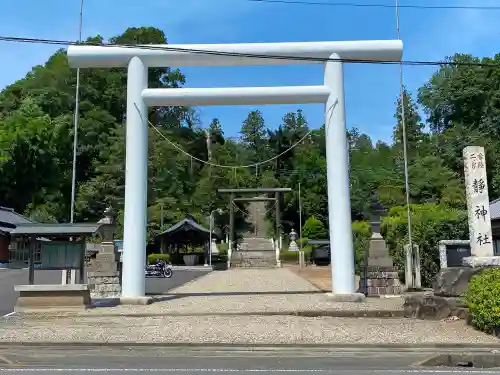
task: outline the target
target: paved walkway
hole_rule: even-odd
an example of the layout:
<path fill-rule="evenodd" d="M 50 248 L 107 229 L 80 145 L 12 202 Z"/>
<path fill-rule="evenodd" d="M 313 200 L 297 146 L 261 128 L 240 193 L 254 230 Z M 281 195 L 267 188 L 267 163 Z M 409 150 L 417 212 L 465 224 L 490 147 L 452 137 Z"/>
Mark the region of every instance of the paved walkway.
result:
<path fill-rule="evenodd" d="M 302 268 L 297 265 L 286 265 L 287 268 L 308 281 L 316 287 L 324 292 L 332 292 L 332 287 L 331 266 L 316 266 L 312 265 Z M 359 276 L 356 276 L 356 287 L 360 286 L 359 285 Z"/>
<path fill-rule="evenodd" d="M 371 299 L 364 303 L 338 303 L 330 301 L 323 292 L 306 280 L 286 268 L 281 269 L 232 269 L 227 271 L 213 272 L 183 285 L 170 291 L 168 296 L 159 297 L 164 300 L 147 306 L 118 306 L 111 308 L 99 308 L 86 311 L 88 315 L 125 314 L 149 314 L 153 315 L 164 314 L 188 315 L 203 314 L 254 314 L 288 312 L 301 312 L 342 310 L 346 311 L 353 310 L 359 311 L 378 310 L 402 310 L 403 298 L 385 299 Z"/>

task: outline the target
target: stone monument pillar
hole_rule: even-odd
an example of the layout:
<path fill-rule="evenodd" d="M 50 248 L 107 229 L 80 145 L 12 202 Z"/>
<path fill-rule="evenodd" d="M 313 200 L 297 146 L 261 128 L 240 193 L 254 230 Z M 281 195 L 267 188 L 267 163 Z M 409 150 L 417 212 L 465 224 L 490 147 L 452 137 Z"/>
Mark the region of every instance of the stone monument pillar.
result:
<path fill-rule="evenodd" d="M 104 218 L 99 221 L 100 226 L 99 230 L 102 240 L 95 261 L 94 269 L 88 272 L 89 283 L 96 285 L 90 296 L 95 299 L 116 298 L 120 298 L 121 294 L 121 290 L 119 266 L 119 255 L 116 247 L 114 243 L 114 233 L 116 229 L 116 212 L 110 208 L 107 208 L 104 213 Z"/>
<path fill-rule="evenodd" d="M 371 222 L 372 230 L 372 236 L 370 241 L 368 253 L 365 257 L 365 262 L 360 280 L 360 292 L 368 296 L 391 295 L 396 295 L 401 293 L 401 284 L 398 275 L 398 270 L 393 264 L 393 260 L 389 253 L 386 243 L 380 233 L 380 221 Z"/>
<path fill-rule="evenodd" d="M 463 264 L 467 266 L 476 267 L 500 265 L 500 257 L 494 255 L 492 237 L 489 199 L 485 155 L 484 148 L 479 146 L 467 146 L 463 151 L 468 217 L 471 252 L 471 256 L 463 259 Z"/>

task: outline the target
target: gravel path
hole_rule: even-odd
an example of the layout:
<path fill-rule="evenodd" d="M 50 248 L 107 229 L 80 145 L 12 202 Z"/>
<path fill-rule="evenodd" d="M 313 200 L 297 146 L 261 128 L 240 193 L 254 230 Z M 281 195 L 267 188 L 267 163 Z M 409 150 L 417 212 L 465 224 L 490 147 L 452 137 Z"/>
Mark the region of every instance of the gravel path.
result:
<path fill-rule="evenodd" d="M 170 343 L 278 344 L 403 344 L 456 343 L 500 343 L 498 339 L 473 330 L 461 321 L 440 322 L 436 321 L 422 321 L 409 319 L 329 318 L 308 318 L 285 316 L 261 317 L 257 316 L 233 317 L 210 316 L 204 317 L 129 317 L 116 318 L 102 317 L 87 317 L 65 318 L 45 320 L 41 319 L 19 320 L 0 324 L 0 342 L 41 342 L 66 342 L 83 341 L 87 342 Z"/>
<path fill-rule="evenodd" d="M 162 296 L 163 301 L 146 306 L 118 306 L 111 308 L 100 308 L 89 310 L 85 313 L 90 315 L 123 314 L 218 314 L 245 313 L 249 314 L 306 311 L 324 311 L 353 310 L 359 311 L 378 310 L 402 310 L 403 298 L 377 298 L 369 299 L 364 303 L 343 303 L 330 301 L 324 293 L 304 279 L 287 269 L 233 269 L 227 271 L 213 272 L 181 286 L 170 291 L 168 296 Z"/>
<path fill-rule="evenodd" d="M 331 301 L 313 285 L 287 269 L 259 270 L 235 270 L 214 272 L 172 290 L 168 300 L 147 306 L 122 306 L 92 309 L 79 316 L 33 316 L 29 318 L 15 317 L 0 322 L 0 341 L 34 341 L 63 342 L 68 341 L 103 342 L 197 343 L 254 344 L 412 344 L 447 343 L 500 343 L 497 339 L 471 329 L 462 321 L 439 322 L 409 319 L 341 318 L 325 317 L 311 318 L 286 315 L 258 316 L 258 312 L 347 310 L 401 309 L 402 298 L 380 299 L 369 299 L 364 303 L 339 303 Z M 142 316 L 105 316 L 109 314 L 142 314 Z M 168 316 L 169 313 L 182 313 L 188 316 Z M 242 312 L 251 313 L 245 316 L 229 315 Z M 193 316 L 201 313 L 213 313 L 208 316 Z M 166 316 L 143 316 L 162 313 Z M 215 315 L 218 313 L 230 314 L 226 316 Z"/>

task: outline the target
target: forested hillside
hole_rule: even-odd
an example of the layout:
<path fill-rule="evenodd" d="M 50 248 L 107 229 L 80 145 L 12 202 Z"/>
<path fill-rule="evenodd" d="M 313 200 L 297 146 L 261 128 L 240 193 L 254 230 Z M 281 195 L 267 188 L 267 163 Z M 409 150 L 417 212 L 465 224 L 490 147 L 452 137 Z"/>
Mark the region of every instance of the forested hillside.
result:
<path fill-rule="evenodd" d="M 327 209 L 324 132 L 321 124 L 309 124 L 300 111 L 283 114 L 282 124 L 267 124 L 259 111 L 252 111 L 241 125 L 241 138 L 237 141 L 225 138 L 223 129 L 231 124 L 221 124 L 216 118 L 209 124 L 199 123 L 195 108 L 152 108 L 149 118 L 157 130 L 150 128 L 149 211 L 150 231 L 160 230 L 160 212 L 163 205 L 165 226 L 189 213 L 201 219 L 215 209 L 227 207 L 227 197 L 218 195 L 217 187 L 291 187 L 293 192 L 285 196 L 282 205 L 285 232 L 298 223 L 298 184 L 301 184 L 304 217 L 315 216 L 326 224 Z M 0 203 L 41 222 L 68 222 L 70 215 L 74 95 L 76 79 L 75 71 L 69 68 L 64 50 L 59 50 L 42 66 L 36 66 L 25 77 L 3 90 L 0 95 Z M 461 209 L 465 204 L 462 158 L 462 147 L 472 144 L 485 146 L 489 170 L 490 194 L 492 199 L 500 195 L 500 67 L 461 66 L 441 66 L 418 93 L 418 97 L 405 96 L 410 169 L 411 200 L 415 203 L 436 202 Z M 124 190 L 124 124 L 126 88 L 126 69 L 82 69 L 81 75 L 80 123 L 77 172 L 76 221 L 94 221 L 99 219 L 107 205 L 122 210 Z M 387 207 L 404 204 L 404 190 L 400 102 L 395 102 L 393 144 L 375 142 L 355 129 L 348 130 L 350 151 L 352 212 L 354 220 L 366 218 L 371 202 L 376 201 Z M 113 43 L 166 43 L 166 35 L 157 28 L 129 28 L 122 35 L 109 39 Z M 237 169 L 212 167 L 197 161 L 176 150 L 165 138 L 170 140 L 195 157 L 224 165 L 251 164 L 280 154 L 306 135 L 305 139 L 295 148 L 272 162 L 257 168 Z M 181 87 L 187 79 L 179 70 L 156 69 L 150 73 L 150 87 Z M 500 56 L 483 59 L 457 54 L 450 61 L 500 63 Z M 211 135 L 211 151 L 209 156 L 206 135 L 207 127 Z M 224 213 L 217 219 L 220 224 L 228 223 Z M 426 118 L 421 118 L 417 106 L 424 110 Z M 91 42 L 104 42 L 98 35 Z M 240 216 L 239 227 L 244 224 Z"/>

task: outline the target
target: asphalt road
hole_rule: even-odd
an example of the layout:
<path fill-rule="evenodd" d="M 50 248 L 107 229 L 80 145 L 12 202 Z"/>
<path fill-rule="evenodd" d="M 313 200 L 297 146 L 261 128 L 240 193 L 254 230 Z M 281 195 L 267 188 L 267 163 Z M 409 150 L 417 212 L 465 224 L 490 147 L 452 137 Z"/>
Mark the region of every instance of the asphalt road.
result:
<path fill-rule="evenodd" d="M 151 346 L 131 347 L 97 347 L 73 346 L 69 345 L 54 347 L 11 347 L 1 346 L 0 351 L 0 372 L 20 373 L 24 372 L 56 372 L 60 374 L 81 374 L 91 372 L 107 372 L 111 374 L 154 372 L 160 374 L 175 373 L 190 374 L 211 373 L 248 374 L 252 373 L 312 374 L 310 373 L 351 375 L 386 374 L 406 374 L 410 373 L 427 374 L 470 374 L 475 369 L 453 368 L 423 368 L 417 364 L 424 359 L 436 354 L 436 350 L 429 351 L 411 350 L 398 352 L 389 350 L 363 349 L 313 349 L 305 347 L 278 348 L 190 347 L 186 346 L 157 347 Z M 499 373 L 487 370 L 482 373 Z"/>
<path fill-rule="evenodd" d="M 28 284 L 28 270 L 22 269 L 13 269 L 11 270 L 0 270 L 0 317 L 12 312 L 18 295 L 14 290 L 14 285 L 19 285 Z M 163 294 L 170 290 L 205 274 L 209 271 L 199 270 L 174 270 L 172 278 L 168 279 L 160 278 L 146 278 L 146 293 L 152 295 Z M 35 270 L 35 284 L 61 284 L 61 271 Z"/>

